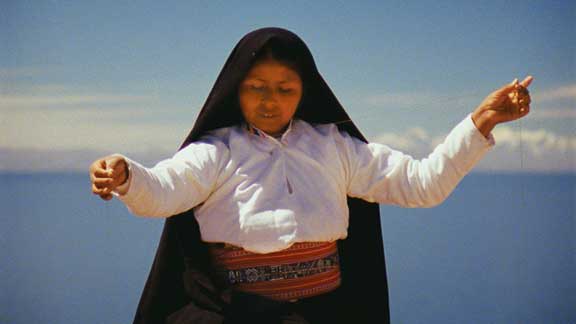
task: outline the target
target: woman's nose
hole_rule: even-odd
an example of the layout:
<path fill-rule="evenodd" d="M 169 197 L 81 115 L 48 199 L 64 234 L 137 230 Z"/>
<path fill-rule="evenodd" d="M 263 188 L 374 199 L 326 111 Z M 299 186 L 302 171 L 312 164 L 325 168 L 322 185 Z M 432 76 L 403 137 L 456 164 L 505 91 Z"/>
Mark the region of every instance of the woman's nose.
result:
<path fill-rule="evenodd" d="M 262 96 L 262 100 L 263 106 L 264 104 L 266 108 L 271 108 L 273 107 L 277 104 L 277 100 L 273 92 L 274 91 L 265 91 Z"/>

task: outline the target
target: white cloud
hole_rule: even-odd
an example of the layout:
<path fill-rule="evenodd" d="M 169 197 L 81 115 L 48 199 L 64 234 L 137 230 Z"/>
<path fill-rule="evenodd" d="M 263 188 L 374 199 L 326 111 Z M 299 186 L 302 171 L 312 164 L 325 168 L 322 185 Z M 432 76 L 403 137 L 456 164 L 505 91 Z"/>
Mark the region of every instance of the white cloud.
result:
<path fill-rule="evenodd" d="M 493 133 L 499 144 L 503 146 L 507 146 L 511 148 L 515 148 L 524 149 L 536 156 L 549 156 L 553 154 L 572 153 L 576 152 L 576 136 L 559 135 L 543 129 L 531 130 L 514 130 L 507 126 L 502 126 L 495 129 Z"/>
<path fill-rule="evenodd" d="M 411 154 L 420 155 L 429 148 L 431 139 L 427 131 L 420 127 L 413 127 L 400 134 L 392 133 L 382 133 L 371 138 L 370 141 L 387 145 L 394 149 L 411 152 Z"/>
<path fill-rule="evenodd" d="M 172 155 L 177 149 L 186 136 L 192 124 L 192 116 L 190 122 L 162 123 L 152 119 L 148 121 L 137 120 L 136 116 L 146 115 L 153 118 L 155 112 L 134 109 L 69 111 L 61 109 L 48 111 L 36 110 L 24 110 L 20 112 L 11 112 L 9 119 L 0 118 L 0 171 L 87 171 L 89 164 L 97 158 L 114 153 L 121 153 L 150 167 L 157 162 Z"/>
<path fill-rule="evenodd" d="M 369 104 L 376 106 L 395 106 L 393 105 L 411 106 L 420 105 L 428 103 L 434 99 L 434 95 L 427 93 L 410 93 L 406 92 L 404 93 L 397 93 L 377 94 L 370 96 L 366 97 L 365 101 Z"/>
<path fill-rule="evenodd" d="M 422 108 L 435 108 L 447 106 L 460 107 L 467 106 L 471 107 L 478 104 L 487 93 L 483 94 L 478 92 L 458 95 L 452 94 L 442 94 L 423 91 L 416 92 L 405 92 L 365 95 L 364 103 L 370 106 L 383 106 L 391 108 L 397 107 L 402 108 L 408 108 L 412 110 Z M 534 110 L 530 114 L 531 118 L 547 119 L 568 118 L 576 118 L 576 106 L 573 104 L 576 99 L 576 84 L 572 84 L 541 90 L 532 93 L 532 97 Z M 568 106 L 566 107 L 566 100 L 568 100 Z"/>
<path fill-rule="evenodd" d="M 113 93 L 96 93 L 81 89 L 58 84 L 44 84 L 13 89 L 9 94 L 0 95 L 0 148 L 15 150 L 52 150 L 56 151 L 93 150 L 109 152 L 140 152 L 154 150 L 174 150 L 186 135 L 192 124 L 195 110 L 190 108 L 174 108 L 162 103 L 154 96 Z M 190 117 L 173 122 L 165 122 L 172 119 L 166 114 L 176 114 Z"/>
<path fill-rule="evenodd" d="M 89 149 L 111 151 L 139 151 L 177 146 L 176 140 L 183 139 L 192 122 L 168 123 L 159 123 L 153 119 L 146 121 L 137 119 L 145 115 L 155 116 L 157 112 L 144 109 L 134 109 L 67 111 L 62 109 L 49 111 L 35 110 L 31 111 L 27 110 L 10 112 L 7 119 L 0 119 L 0 147 L 15 149 L 41 149 L 68 150 Z"/>
<path fill-rule="evenodd" d="M 549 89 L 544 90 L 532 95 L 534 103 L 538 103 L 552 101 L 564 99 L 569 99 L 576 100 L 576 84 L 572 84 L 570 85 L 560 86 L 560 87 Z"/>
<path fill-rule="evenodd" d="M 554 108 L 536 107 L 536 109 L 531 109 L 529 116 L 529 118 L 546 119 L 565 119 L 567 118 L 572 119 L 576 118 L 576 107 L 568 108 Z"/>
<path fill-rule="evenodd" d="M 122 104 L 144 102 L 151 98 L 147 96 L 109 94 L 92 94 L 88 95 L 6 95 L 0 96 L 0 109 L 4 111 L 15 109 L 28 108 L 36 108 L 57 107 L 81 105 L 89 105 Z"/>
<path fill-rule="evenodd" d="M 549 89 L 546 89 L 532 94 L 533 102 L 529 118 L 542 119 L 572 119 L 576 118 L 576 84 L 572 84 Z"/>

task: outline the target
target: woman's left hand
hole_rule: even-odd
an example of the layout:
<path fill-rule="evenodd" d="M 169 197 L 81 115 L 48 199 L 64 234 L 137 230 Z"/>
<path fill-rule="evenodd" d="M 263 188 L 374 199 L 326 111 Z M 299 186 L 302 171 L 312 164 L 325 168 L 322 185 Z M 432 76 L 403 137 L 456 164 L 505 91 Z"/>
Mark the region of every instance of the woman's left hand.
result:
<path fill-rule="evenodd" d="M 482 134 L 486 137 L 497 124 L 515 120 L 525 116 L 529 113 L 531 100 L 527 88 L 533 80 L 533 76 L 529 76 L 519 83 L 517 79 L 510 83 L 496 90 L 486 97 L 482 102 L 475 110 L 472 114 L 472 118 L 476 126 Z"/>

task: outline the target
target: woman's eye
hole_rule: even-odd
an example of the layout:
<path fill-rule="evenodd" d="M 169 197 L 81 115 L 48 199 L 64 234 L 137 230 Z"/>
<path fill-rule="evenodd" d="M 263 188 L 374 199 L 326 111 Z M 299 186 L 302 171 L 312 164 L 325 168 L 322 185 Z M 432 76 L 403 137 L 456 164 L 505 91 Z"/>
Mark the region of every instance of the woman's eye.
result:
<path fill-rule="evenodd" d="M 294 90 L 290 88 L 281 88 L 278 90 L 282 93 L 290 93 Z"/>
<path fill-rule="evenodd" d="M 261 91 L 265 88 L 264 87 L 259 85 L 251 85 L 250 87 L 252 90 Z"/>

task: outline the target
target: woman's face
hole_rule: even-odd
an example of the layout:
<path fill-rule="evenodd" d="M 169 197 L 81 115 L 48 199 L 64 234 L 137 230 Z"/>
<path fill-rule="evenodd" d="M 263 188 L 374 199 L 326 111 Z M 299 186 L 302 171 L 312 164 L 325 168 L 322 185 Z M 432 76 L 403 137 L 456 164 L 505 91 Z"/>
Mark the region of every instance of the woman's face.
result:
<path fill-rule="evenodd" d="M 298 73 L 286 65 L 278 61 L 271 59 L 265 59 L 255 63 L 241 83 L 239 89 L 239 99 L 241 110 L 246 121 L 261 130 L 272 136 L 278 136 L 284 131 L 295 113 L 302 95 L 302 81 Z"/>

